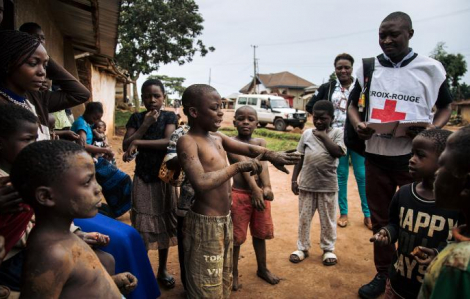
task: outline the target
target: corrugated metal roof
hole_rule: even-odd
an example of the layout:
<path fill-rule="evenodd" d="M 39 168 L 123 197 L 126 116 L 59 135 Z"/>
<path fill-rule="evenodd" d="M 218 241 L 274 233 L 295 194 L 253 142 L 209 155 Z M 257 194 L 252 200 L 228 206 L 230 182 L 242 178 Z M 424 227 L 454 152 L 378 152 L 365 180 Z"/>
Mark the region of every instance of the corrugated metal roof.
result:
<path fill-rule="evenodd" d="M 120 5 L 121 0 L 49 0 L 57 23 L 64 35 L 70 38 L 75 49 L 97 54 L 101 54 L 114 59 L 115 51 L 117 40 Z"/>

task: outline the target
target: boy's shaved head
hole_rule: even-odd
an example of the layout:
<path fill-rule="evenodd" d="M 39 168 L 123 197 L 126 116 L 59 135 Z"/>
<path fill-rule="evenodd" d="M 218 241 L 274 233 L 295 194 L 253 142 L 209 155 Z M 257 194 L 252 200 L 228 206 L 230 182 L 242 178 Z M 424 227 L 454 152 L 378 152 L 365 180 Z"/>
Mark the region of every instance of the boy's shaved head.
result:
<path fill-rule="evenodd" d="M 218 93 L 216 89 L 209 85 L 205 84 L 194 84 L 185 89 L 185 90 L 182 96 L 182 100 L 183 110 L 186 115 L 189 116 L 189 110 L 187 110 L 191 107 L 197 107 L 201 100 L 204 95 L 214 92 Z"/>
<path fill-rule="evenodd" d="M 382 23 L 390 21 L 401 21 L 406 28 L 406 29 L 410 30 L 413 28 L 412 25 L 412 21 L 409 15 L 403 12 L 398 11 L 390 14 L 382 21 Z"/>
<path fill-rule="evenodd" d="M 24 148 L 17 157 L 12 167 L 10 175 L 13 186 L 18 191 L 25 202 L 35 205 L 34 194 L 37 188 L 41 186 L 49 186 L 59 179 L 70 167 L 69 158 L 79 153 L 85 152 L 84 148 L 73 142 L 60 140 L 51 141 L 47 140 L 33 143 Z"/>
<path fill-rule="evenodd" d="M 432 129 L 428 130 L 425 130 L 421 132 L 416 136 L 428 139 L 432 141 L 434 145 L 434 149 L 439 156 L 444 150 L 446 145 L 447 140 L 452 133 L 452 132 L 448 130 L 436 129 Z"/>
<path fill-rule="evenodd" d="M 248 111 L 253 113 L 256 117 L 257 119 L 257 112 L 253 107 L 249 106 L 241 106 L 243 107 L 239 107 L 236 111 L 234 116 L 236 117 L 241 111 Z"/>

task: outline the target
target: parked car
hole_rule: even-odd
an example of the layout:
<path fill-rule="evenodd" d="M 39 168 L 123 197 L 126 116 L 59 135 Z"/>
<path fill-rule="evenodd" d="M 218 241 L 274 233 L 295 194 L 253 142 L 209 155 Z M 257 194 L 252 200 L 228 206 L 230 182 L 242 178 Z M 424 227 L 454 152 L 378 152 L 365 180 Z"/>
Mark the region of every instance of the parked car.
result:
<path fill-rule="evenodd" d="M 264 94 L 242 94 L 237 97 L 235 105 L 235 110 L 243 106 L 251 106 L 257 111 L 259 123 L 261 127 L 265 127 L 268 124 L 273 124 L 276 130 L 281 131 L 285 131 L 288 126 L 297 127 L 303 129 L 307 120 L 307 115 L 306 111 L 290 108 L 288 103 L 283 97 Z"/>

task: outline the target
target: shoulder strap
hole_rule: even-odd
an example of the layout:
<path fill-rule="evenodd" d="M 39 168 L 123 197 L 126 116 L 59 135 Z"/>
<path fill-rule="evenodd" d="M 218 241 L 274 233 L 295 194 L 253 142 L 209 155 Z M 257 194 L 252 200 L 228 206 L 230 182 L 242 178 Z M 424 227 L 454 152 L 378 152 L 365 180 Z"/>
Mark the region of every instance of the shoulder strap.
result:
<path fill-rule="evenodd" d="M 372 58 L 362 58 L 363 62 L 364 84 L 365 101 L 364 118 L 363 118 L 365 121 L 368 112 L 369 98 L 369 91 L 371 84 L 372 76 L 374 71 L 375 65 L 375 57 L 370 57 Z"/>

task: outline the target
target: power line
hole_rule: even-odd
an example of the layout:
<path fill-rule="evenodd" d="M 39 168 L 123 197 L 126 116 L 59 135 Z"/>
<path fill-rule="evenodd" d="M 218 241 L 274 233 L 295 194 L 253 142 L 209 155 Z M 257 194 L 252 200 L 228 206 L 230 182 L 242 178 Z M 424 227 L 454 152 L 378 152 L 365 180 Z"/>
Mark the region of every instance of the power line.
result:
<path fill-rule="evenodd" d="M 353 32 L 345 34 L 341 34 L 327 37 L 321 37 L 312 39 L 293 41 L 287 42 L 283 42 L 268 44 L 260 44 L 259 46 L 263 47 L 276 46 L 286 45 L 299 44 L 315 42 L 321 41 L 330 40 L 358 35 L 377 31 L 377 27 L 373 29 L 371 29 Z M 468 12 L 470 8 L 466 8 L 461 10 L 452 12 L 445 14 L 419 19 L 413 22 L 415 23 L 432 20 L 439 18 L 451 16 Z"/>

